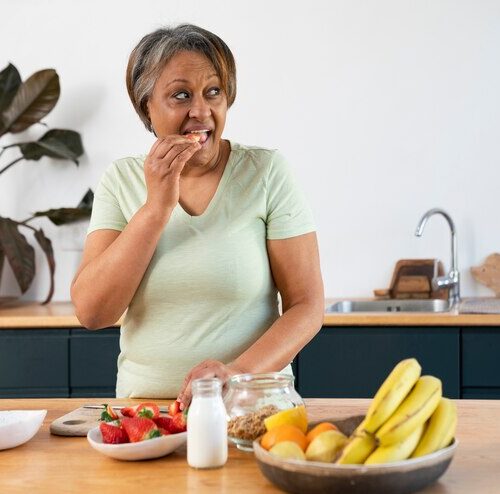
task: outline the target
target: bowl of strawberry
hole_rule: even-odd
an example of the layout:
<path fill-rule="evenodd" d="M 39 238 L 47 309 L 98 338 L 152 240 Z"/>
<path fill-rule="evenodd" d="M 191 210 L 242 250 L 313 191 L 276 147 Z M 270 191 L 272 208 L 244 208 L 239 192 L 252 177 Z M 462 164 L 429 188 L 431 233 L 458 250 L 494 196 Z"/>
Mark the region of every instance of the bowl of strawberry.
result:
<path fill-rule="evenodd" d="M 157 458 L 167 455 L 185 443 L 187 438 L 186 413 L 180 411 L 177 400 L 169 406 L 168 415 L 161 415 L 158 405 L 152 402 L 141 403 L 137 405 L 123 408 L 119 411 L 115 411 L 110 405 L 105 405 L 101 417 L 99 426 L 90 430 L 87 435 L 88 441 L 93 448 L 103 454 L 116 459 L 131 461 Z"/>

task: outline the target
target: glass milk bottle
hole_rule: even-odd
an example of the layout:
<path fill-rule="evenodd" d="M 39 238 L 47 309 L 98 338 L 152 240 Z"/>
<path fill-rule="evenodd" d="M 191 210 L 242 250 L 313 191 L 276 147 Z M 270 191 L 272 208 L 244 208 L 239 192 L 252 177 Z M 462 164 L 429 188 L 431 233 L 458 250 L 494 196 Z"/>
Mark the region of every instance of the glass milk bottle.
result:
<path fill-rule="evenodd" d="M 190 466 L 196 468 L 213 468 L 222 466 L 226 463 L 228 454 L 226 410 L 221 396 L 222 382 L 214 377 L 209 379 L 197 379 L 192 382 L 192 399 L 187 418 L 187 459 Z"/>

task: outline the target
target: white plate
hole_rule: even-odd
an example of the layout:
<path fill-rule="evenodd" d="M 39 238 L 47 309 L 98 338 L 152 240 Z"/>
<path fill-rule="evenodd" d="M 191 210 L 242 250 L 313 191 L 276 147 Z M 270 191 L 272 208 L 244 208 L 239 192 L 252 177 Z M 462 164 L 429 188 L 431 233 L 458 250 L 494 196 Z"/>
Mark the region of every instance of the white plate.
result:
<path fill-rule="evenodd" d="M 187 432 L 172 434 L 134 443 L 112 444 L 107 444 L 103 443 L 102 436 L 99 427 L 95 427 L 88 432 L 87 437 L 89 444 L 96 450 L 105 455 L 116 459 L 129 461 L 150 459 L 162 457 L 171 453 L 186 442 L 187 438 Z"/>
<path fill-rule="evenodd" d="M 20 445 L 30 440 L 37 432 L 41 426 L 48 410 L 11 410 L 9 411 L 0 411 L 0 450 L 12 448 Z"/>

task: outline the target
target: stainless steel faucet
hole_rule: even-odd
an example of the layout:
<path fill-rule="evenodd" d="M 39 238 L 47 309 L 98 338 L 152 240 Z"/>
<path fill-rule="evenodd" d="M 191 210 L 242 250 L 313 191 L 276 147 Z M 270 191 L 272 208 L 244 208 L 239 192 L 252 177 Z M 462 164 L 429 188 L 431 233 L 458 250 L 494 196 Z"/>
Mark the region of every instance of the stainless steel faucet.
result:
<path fill-rule="evenodd" d="M 432 281 L 432 286 L 434 290 L 449 288 L 449 300 L 451 308 L 460 302 L 460 277 L 458 269 L 457 256 L 457 240 L 456 229 L 453 221 L 449 214 L 440 208 L 433 208 L 426 212 L 419 221 L 415 234 L 417 237 L 421 237 L 426 223 L 430 217 L 436 214 L 441 214 L 447 220 L 451 233 L 451 264 L 449 273 L 447 275 L 439 277 L 435 276 Z"/>

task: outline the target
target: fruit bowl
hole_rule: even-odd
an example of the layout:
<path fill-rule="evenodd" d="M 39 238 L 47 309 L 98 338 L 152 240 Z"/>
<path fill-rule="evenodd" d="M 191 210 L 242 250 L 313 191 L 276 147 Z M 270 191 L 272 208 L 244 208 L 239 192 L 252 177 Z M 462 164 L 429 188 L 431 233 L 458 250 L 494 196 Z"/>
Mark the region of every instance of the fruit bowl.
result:
<path fill-rule="evenodd" d="M 30 440 L 39 430 L 47 413 L 47 410 L 10 410 L 10 411 L 0 411 L 0 450 L 13 448 L 22 444 Z"/>
<path fill-rule="evenodd" d="M 260 446 L 260 438 L 254 441 L 253 448 L 256 459 L 260 469 L 264 476 L 275 485 L 287 492 L 301 494 L 315 493 L 370 494 L 409 494 L 420 490 L 436 481 L 446 470 L 450 464 L 459 442 L 455 438 L 450 446 L 425 456 L 391 463 L 375 465 L 340 465 L 310 461 L 294 460 L 286 460 L 274 456 Z M 360 415 L 341 419 L 332 418 L 326 420 L 335 424 L 341 432 L 349 436 L 365 417 Z"/>
<path fill-rule="evenodd" d="M 105 455 L 115 459 L 129 461 L 144 460 L 157 458 L 168 455 L 185 443 L 187 439 L 187 432 L 183 432 L 159 437 L 139 442 L 118 444 L 104 444 L 99 427 L 95 427 L 88 432 L 87 437 L 89 444 L 96 450 Z"/>

